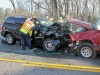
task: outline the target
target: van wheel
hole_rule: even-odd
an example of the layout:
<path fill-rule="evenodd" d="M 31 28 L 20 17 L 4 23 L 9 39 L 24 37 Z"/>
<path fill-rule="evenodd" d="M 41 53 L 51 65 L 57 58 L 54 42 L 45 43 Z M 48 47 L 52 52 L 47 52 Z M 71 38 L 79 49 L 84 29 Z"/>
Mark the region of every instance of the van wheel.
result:
<path fill-rule="evenodd" d="M 96 57 L 97 53 L 94 47 L 91 43 L 83 43 L 79 45 L 77 49 L 77 55 L 85 58 L 92 58 L 92 59 Z"/>
<path fill-rule="evenodd" d="M 7 34 L 6 37 L 6 42 L 10 45 L 12 45 L 16 43 L 16 41 L 13 35 L 11 34 Z"/>
<path fill-rule="evenodd" d="M 54 46 L 53 42 L 54 40 L 49 38 L 47 39 L 45 39 L 43 43 L 43 49 L 50 52 L 53 51 L 54 51 L 58 48 L 55 46 Z"/>

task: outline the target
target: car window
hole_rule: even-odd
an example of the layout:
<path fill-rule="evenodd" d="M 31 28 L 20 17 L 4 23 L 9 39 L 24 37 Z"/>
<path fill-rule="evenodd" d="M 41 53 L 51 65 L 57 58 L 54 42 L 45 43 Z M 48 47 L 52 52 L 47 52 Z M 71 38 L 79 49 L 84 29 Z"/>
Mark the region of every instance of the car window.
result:
<path fill-rule="evenodd" d="M 8 23 L 14 24 L 15 23 L 17 19 L 15 18 L 8 18 L 8 20 L 7 18 L 5 22 Z"/>
<path fill-rule="evenodd" d="M 52 21 L 46 20 L 41 20 L 40 22 L 43 26 L 48 27 L 49 27 L 54 23 Z"/>
<path fill-rule="evenodd" d="M 18 22 L 20 24 L 25 24 L 23 23 L 27 20 L 25 19 L 19 19 Z"/>
<path fill-rule="evenodd" d="M 45 24 L 46 21 L 39 21 L 43 24 Z"/>
<path fill-rule="evenodd" d="M 100 25 L 97 25 L 97 29 L 100 30 Z"/>
<path fill-rule="evenodd" d="M 85 31 L 87 29 L 82 27 L 81 28 L 77 28 L 76 31 L 77 32 Z"/>
<path fill-rule="evenodd" d="M 93 23 L 93 28 L 99 30 L 100 30 L 100 20 L 98 20 L 94 25 Z"/>

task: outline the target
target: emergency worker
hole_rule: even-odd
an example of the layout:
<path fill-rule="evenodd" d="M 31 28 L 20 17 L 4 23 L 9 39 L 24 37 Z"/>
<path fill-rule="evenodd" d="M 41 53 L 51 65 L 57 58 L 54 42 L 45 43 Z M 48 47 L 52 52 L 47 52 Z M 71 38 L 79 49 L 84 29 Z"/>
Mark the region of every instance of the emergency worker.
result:
<path fill-rule="evenodd" d="M 21 49 L 24 50 L 25 50 L 25 45 L 27 45 L 29 49 L 32 49 L 31 41 L 32 31 L 30 28 L 35 26 L 34 21 L 32 18 L 28 18 L 23 25 L 20 30 L 20 37 Z"/>

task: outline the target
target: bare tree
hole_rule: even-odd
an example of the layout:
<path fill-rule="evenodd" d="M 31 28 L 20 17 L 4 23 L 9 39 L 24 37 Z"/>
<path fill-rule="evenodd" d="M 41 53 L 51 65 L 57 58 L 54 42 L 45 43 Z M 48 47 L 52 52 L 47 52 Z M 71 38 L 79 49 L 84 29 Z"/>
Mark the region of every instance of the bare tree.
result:
<path fill-rule="evenodd" d="M 58 19 L 57 8 L 57 2 L 58 1 L 54 0 L 54 18 L 56 22 Z"/>
<path fill-rule="evenodd" d="M 14 9 L 16 9 L 14 0 L 9 0 L 11 3 Z"/>
<path fill-rule="evenodd" d="M 11 3 L 14 9 L 15 15 L 16 13 L 16 9 L 14 0 L 9 0 Z"/>
<path fill-rule="evenodd" d="M 70 15 L 72 17 L 80 19 L 91 22 L 93 22 L 94 19 L 96 19 L 96 17 L 100 16 L 100 0 L 43 0 L 45 1 L 41 0 L 22 0 L 24 1 L 20 0 L 16 0 L 17 4 L 17 7 L 15 4 L 16 4 L 14 1 L 15 0 L 9 0 L 11 3 L 14 9 L 15 11 L 16 9 L 16 14 L 30 15 L 34 15 L 42 17 L 46 15 L 48 15 L 50 17 L 54 17 L 56 21 L 57 19 L 58 21 L 59 17 L 63 17 L 61 18 L 65 19 L 65 15 Z M 31 2 L 31 7 L 30 5 Z"/>

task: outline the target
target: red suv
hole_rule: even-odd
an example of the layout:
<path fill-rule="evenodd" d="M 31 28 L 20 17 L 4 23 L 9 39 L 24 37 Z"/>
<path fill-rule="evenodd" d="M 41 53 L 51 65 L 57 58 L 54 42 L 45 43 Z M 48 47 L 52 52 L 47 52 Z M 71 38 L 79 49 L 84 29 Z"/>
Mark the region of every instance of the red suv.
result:
<path fill-rule="evenodd" d="M 76 52 L 78 56 L 81 56 L 85 58 L 95 58 L 98 52 L 99 54 L 100 52 L 100 20 L 99 20 L 94 24 L 93 25 L 90 23 L 76 19 L 70 19 L 68 22 L 73 24 L 81 26 L 83 29 L 80 29 L 80 31 L 78 30 L 79 31 L 72 34 L 70 34 L 70 39 L 72 43 L 72 47 Z"/>

